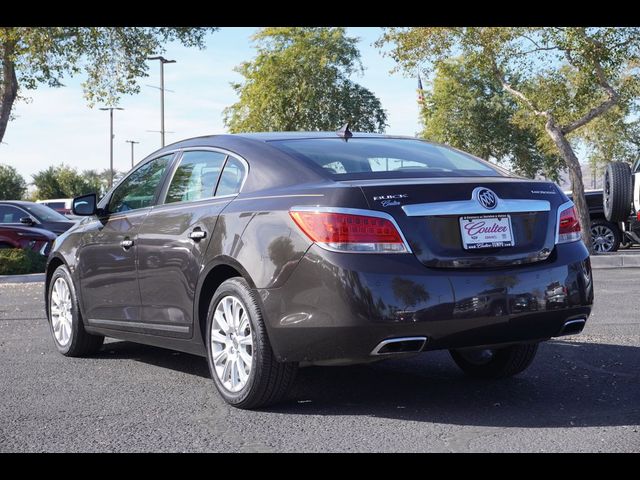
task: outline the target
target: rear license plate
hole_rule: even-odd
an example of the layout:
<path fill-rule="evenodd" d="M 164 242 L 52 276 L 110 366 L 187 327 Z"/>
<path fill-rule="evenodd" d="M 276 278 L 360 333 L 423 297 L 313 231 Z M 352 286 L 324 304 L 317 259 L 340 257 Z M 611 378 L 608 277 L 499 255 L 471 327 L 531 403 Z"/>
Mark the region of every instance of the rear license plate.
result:
<path fill-rule="evenodd" d="M 514 246 L 511 219 L 509 215 L 478 215 L 474 216 L 464 216 L 459 218 L 463 248 L 467 250 L 471 250 L 487 248 L 495 248 L 510 247 Z"/>

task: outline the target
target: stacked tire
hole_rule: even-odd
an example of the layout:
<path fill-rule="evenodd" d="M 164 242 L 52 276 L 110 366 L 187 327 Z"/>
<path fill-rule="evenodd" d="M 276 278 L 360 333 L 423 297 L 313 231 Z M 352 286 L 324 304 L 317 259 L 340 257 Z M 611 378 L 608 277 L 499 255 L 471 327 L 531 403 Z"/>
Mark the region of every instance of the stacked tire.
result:
<path fill-rule="evenodd" d="M 632 176 L 629 164 L 624 162 L 612 162 L 607 165 L 604 176 L 603 189 L 603 204 L 605 216 L 608 221 L 616 223 L 627 221 L 630 215 L 632 209 L 631 205 L 632 201 Z"/>

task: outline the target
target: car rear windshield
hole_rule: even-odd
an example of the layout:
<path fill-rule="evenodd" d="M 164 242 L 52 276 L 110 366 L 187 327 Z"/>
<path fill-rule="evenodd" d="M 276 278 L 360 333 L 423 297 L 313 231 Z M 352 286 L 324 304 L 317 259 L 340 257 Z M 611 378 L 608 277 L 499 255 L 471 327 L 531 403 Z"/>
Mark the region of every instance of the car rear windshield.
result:
<path fill-rule="evenodd" d="M 507 174 L 483 161 L 462 152 L 443 146 L 412 139 L 382 138 L 351 138 L 346 141 L 338 137 L 330 138 L 276 140 L 269 143 L 340 180 L 413 177 L 476 176 L 502 176 Z"/>

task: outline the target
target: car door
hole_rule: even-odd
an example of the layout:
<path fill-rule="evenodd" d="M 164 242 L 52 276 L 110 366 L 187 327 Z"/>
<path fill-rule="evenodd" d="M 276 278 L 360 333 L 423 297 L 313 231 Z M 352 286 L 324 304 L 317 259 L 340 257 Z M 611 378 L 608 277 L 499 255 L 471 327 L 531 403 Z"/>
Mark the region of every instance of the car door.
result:
<path fill-rule="evenodd" d="M 226 152 L 210 149 L 185 150 L 176 164 L 172 178 L 167 187 L 163 204 L 153 208 L 142 224 L 138 237 L 138 275 L 140 287 L 142 308 L 142 322 L 162 335 L 191 338 L 192 332 L 195 291 L 204 256 L 213 233 L 219 214 L 238 193 L 247 170 L 246 162 L 230 156 Z"/>
<path fill-rule="evenodd" d="M 144 163 L 125 178 L 107 198 L 98 205 L 102 210 L 96 220 L 86 228 L 78 255 L 78 276 L 81 289 L 83 304 L 88 323 L 106 328 L 121 329 L 135 328 L 140 319 L 140 292 L 137 278 L 136 263 L 138 229 L 155 203 L 174 154 L 169 154 Z"/>

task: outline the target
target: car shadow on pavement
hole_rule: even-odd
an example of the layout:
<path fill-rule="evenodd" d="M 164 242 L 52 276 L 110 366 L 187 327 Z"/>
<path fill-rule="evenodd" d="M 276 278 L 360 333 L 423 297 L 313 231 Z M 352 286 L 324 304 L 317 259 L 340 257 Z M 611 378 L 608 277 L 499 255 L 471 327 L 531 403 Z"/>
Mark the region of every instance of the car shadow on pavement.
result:
<path fill-rule="evenodd" d="M 320 367 L 301 369 L 289 402 L 270 408 L 270 412 L 316 415 L 365 415 L 374 417 L 462 425 L 539 428 L 632 425 L 640 425 L 640 347 L 552 340 L 541 345 L 536 358 L 529 369 L 516 377 L 492 381 L 471 379 L 463 374 L 453 362 L 447 352 L 434 352 L 403 360 L 391 360 L 365 366 L 343 367 Z"/>
<path fill-rule="evenodd" d="M 152 346 L 125 341 L 115 340 L 105 344 L 99 352 L 93 356 L 97 358 L 120 359 L 134 360 L 151 365 L 205 378 L 210 378 L 209 370 L 206 359 L 203 357 Z"/>
<path fill-rule="evenodd" d="M 640 425 L 640 347 L 568 341 L 552 341 L 541 344 L 537 357 L 529 369 L 516 377 L 500 380 L 476 380 L 465 376 L 452 361 L 447 351 L 432 352 L 405 359 L 389 360 L 373 364 L 347 367 L 313 367 L 301 369 L 287 401 L 261 411 L 278 414 L 346 416 L 356 415 L 447 424 L 505 427 L 553 428 L 634 425 Z M 96 357 L 129 359 L 172 370 L 209 379 L 209 371 L 205 358 L 155 347 L 120 341 L 106 343 Z"/>

